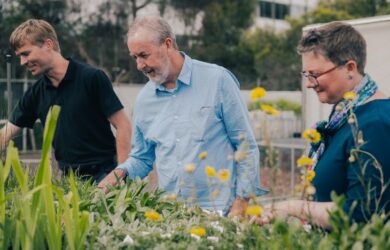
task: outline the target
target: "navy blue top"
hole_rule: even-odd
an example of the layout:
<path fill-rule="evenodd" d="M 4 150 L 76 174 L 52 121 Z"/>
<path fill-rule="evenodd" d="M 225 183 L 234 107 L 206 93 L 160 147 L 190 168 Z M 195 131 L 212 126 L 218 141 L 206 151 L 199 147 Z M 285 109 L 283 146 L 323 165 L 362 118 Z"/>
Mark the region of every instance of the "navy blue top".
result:
<path fill-rule="evenodd" d="M 30 87 L 20 100 L 11 115 L 10 122 L 20 127 L 32 127 L 38 118 L 44 125 L 50 107 L 55 104 L 61 106 L 61 109 L 53 142 L 56 159 L 63 164 L 75 164 L 80 165 L 98 164 L 108 162 L 113 162 L 116 154 L 115 138 L 112 132 L 108 118 L 123 107 L 117 96 L 114 92 L 111 82 L 102 71 L 85 64 L 70 59 L 68 67 L 65 75 L 58 87 L 54 87 L 46 76 L 41 76 L 34 85 Z"/>
<path fill-rule="evenodd" d="M 346 123 L 334 134 L 329 136 L 326 149 L 315 168 L 316 175 L 313 181 L 316 191 L 316 200 L 323 202 L 331 201 L 331 192 L 334 191 L 339 195 L 343 193 L 346 197 L 346 202 L 343 209 L 348 213 L 352 208 L 353 201 L 357 201 L 357 205 L 352 214 L 352 219 L 359 222 L 367 220 L 373 212 L 378 212 L 382 210 L 390 212 L 390 188 L 385 189 L 385 191 L 380 197 L 380 192 L 382 188 L 379 171 L 374 166 L 369 158 L 364 155 L 360 154 L 355 162 L 349 164 L 350 150 L 356 148 L 350 125 Z M 390 171 L 390 99 L 376 100 L 367 103 L 357 108 L 356 112 L 359 128 L 363 133 L 364 143 L 360 148 L 374 155 L 380 164 L 384 175 L 383 178 L 385 185 L 389 183 Z M 380 200 L 378 208 L 376 205 L 376 200 Z"/>

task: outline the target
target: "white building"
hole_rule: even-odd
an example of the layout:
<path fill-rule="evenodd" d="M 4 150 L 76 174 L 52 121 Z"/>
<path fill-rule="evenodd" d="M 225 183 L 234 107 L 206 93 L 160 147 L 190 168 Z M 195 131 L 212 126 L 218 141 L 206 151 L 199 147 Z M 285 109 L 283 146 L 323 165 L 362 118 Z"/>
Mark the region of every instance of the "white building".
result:
<path fill-rule="evenodd" d="M 256 17 L 254 21 L 254 27 L 267 28 L 271 28 L 277 31 L 283 31 L 289 28 L 289 23 L 284 19 L 288 16 L 295 17 L 299 17 L 308 11 L 316 7 L 318 3 L 318 0 L 258 0 L 258 4 L 256 8 Z"/>

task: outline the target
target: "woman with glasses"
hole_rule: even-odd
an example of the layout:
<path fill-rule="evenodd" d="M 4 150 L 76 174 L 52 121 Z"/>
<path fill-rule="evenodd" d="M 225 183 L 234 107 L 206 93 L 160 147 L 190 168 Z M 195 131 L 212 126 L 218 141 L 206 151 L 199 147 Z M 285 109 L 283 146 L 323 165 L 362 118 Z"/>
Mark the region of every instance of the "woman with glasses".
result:
<path fill-rule="evenodd" d="M 325 228 L 329 228 L 329 212 L 335 205 L 330 196 L 333 191 L 339 195 L 345 195 L 346 200 L 343 209 L 347 214 L 351 213 L 351 221 L 363 222 L 368 220 L 374 212 L 384 212 L 388 214 L 390 209 L 390 188 L 385 188 L 389 184 L 390 168 L 390 101 L 378 88 L 377 84 L 364 70 L 366 59 L 366 43 L 361 34 L 350 25 L 340 22 L 332 22 L 323 26 L 308 31 L 301 39 L 298 46 L 298 52 L 302 57 L 303 76 L 306 80 L 306 87 L 315 91 L 320 102 L 333 105 L 333 109 L 327 121 L 316 123 L 316 129 L 321 135 L 321 140 L 317 143 L 313 143 L 309 155 L 312 164 L 308 168 L 314 171 L 312 183 L 315 189 L 313 201 L 297 200 L 290 200 L 277 203 L 272 206 L 265 206 L 263 217 L 252 219 L 261 224 L 269 223 L 270 219 L 277 217 L 293 216 L 310 221 Z M 347 99 L 343 98 L 348 91 Z"/>

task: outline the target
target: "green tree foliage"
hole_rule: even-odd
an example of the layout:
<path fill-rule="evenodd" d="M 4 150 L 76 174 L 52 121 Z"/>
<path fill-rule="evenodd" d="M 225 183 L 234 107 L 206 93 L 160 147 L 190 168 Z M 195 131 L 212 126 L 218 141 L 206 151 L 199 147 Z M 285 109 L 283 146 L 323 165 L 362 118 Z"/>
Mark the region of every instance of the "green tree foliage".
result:
<path fill-rule="evenodd" d="M 188 51 L 195 58 L 224 66 L 235 73 L 242 82 L 253 81 L 249 76 L 253 76 L 255 72 L 252 66 L 254 62 L 250 54 L 250 49 L 238 46 L 245 30 L 252 26 L 255 7 L 257 1 L 253 0 L 199 0 L 195 1 L 187 0 L 170 0 L 171 6 L 177 10 L 186 24 L 194 23 L 196 16 L 201 12 L 203 16 L 202 27 L 199 34 L 195 37 L 191 34 L 189 39 L 186 38 L 187 44 L 181 43 L 181 47 Z"/>
<path fill-rule="evenodd" d="M 19 0 L 17 1 L 3 1 L 0 5 L 0 45 L 1 50 L 0 65 L 0 78 L 5 78 L 5 54 L 10 53 L 11 51 L 9 45 L 8 39 L 12 31 L 22 22 L 29 18 L 41 18 L 50 22 L 61 31 L 62 27 L 61 22 L 66 14 L 67 2 L 63 1 L 35 0 L 37 1 L 25 0 Z M 20 75 L 25 71 L 22 69 L 13 67 L 13 75 Z M 13 58 L 13 64 L 18 64 L 16 58 Z"/>
<path fill-rule="evenodd" d="M 5 78 L 5 54 L 10 52 L 8 39 L 12 31 L 21 23 L 30 18 L 44 19 L 52 24 L 57 32 L 61 48 L 62 54 L 67 57 L 72 57 L 103 69 L 112 80 L 122 77 L 125 81 L 138 82 L 144 82 L 145 78 L 136 69 L 132 60 L 130 60 L 124 38 L 127 30 L 128 21 L 133 19 L 137 16 L 137 12 L 153 2 L 161 5 L 167 0 L 110 0 L 100 1 L 96 12 L 88 16 L 82 12 L 83 0 L 11 0 L 6 0 L 1 3 L 0 26 L 1 35 L 0 40 L 1 55 L 0 62 L 0 78 Z M 24 69 L 18 66 L 18 60 L 14 56 L 13 61 L 13 77 L 20 78 L 24 76 Z"/>
<path fill-rule="evenodd" d="M 377 15 L 390 13 L 390 8 L 387 0 L 340 0 L 328 1 L 324 0 L 319 3 L 317 7 L 298 18 L 286 18 L 290 25 L 290 29 L 281 33 L 268 29 L 259 29 L 246 35 L 246 37 L 241 43 L 241 47 L 248 49 L 252 51 L 255 63 L 254 66 L 256 74 L 262 86 L 274 90 L 296 90 L 300 89 L 301 78 L 299 72 L 301 68 L 300 58 L 296 52 L 296 47 L 302 35 L 302 28 L 307 25 L 317 23 L 324 23 L 339 20 L 346 20 Z M 253 83 L 246 87 L 253 87 Z"/>

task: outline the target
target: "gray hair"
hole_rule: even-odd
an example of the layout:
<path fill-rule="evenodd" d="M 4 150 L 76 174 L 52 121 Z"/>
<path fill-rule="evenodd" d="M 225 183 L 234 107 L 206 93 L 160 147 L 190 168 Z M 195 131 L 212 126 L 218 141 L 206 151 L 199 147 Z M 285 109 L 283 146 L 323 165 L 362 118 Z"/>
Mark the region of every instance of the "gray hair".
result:
<path fill-rule="evenodd" d="M 134 20 L 130 25 L 127 35 L 128 39 L 132 37 L 136 32 L 142 29 L 145 29 L 151 32 L 155 37 L 156 43 L 160 45 L 161 44 L 168 38 L 172 39 L 174 48 L 178 50 L 178 46 L 176 42 L 176 38 L 174 32 L 173 34 L 172 29 L 170 25 L 162 18 L 158 16 L 149 16 L 145 17 L 139 17 Z"/>
<path fill-rule="evenodd" d="M 360 33 L 350 25 L 346 23 L 335 21 L 310 30 L 305 34 L 299 42 L 297 49 L 299 54 L 310 52 L 318 53 L 324 56 L 336 65 L 340 66 L 344 64 L 349 60 L 354 60 L 357 65 L 358 72 L 363 75 L 366 62 L 366 41 Z"/>

